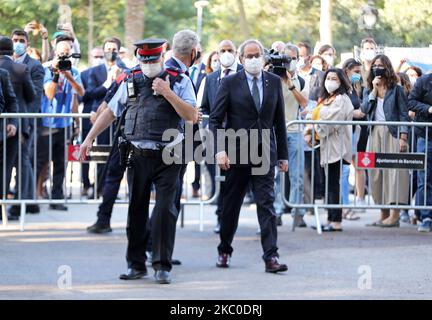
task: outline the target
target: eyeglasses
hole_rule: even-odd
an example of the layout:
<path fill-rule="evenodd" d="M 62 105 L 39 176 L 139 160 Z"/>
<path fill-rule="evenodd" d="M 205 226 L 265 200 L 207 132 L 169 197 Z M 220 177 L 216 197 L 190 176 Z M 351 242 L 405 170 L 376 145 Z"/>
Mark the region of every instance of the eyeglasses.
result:
<path fill-rule="evenodd" d="M 103 56 L 93 56 L 93 59 L 102 59 L 105 57 Z"/>

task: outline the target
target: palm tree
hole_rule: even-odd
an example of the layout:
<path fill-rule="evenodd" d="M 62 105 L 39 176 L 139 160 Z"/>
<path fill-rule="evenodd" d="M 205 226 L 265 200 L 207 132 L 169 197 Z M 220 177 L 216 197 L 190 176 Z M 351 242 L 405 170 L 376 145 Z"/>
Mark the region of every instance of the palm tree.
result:
<path fill-rule="evenodd" d="M 125 45 L 131 55 L 134 51 L 133 43 L 138 40 L 142 39 L 144 35 L 145 7 L 146 0 L 126 0 L 125 23 Z"/>

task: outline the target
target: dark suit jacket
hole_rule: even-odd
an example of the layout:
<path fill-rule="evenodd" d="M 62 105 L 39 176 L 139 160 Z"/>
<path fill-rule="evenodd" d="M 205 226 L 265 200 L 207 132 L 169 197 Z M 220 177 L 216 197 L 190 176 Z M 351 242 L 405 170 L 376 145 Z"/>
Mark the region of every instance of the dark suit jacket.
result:
<path fill-rule="evenodd" d="M 32 108 L 31 105 L 36 96 L 36 94 L 32 79 L 31 80 L 30 72 L 26 65 L 16 63 L 11 59 L 5 56 L 0 56 L 0 68 L 6 69 L 9 73 L 14 90 L 18 103 L 18 113 L 27 113 Z M 22 133 L 28 136 L 30 131 L 29 123 L 29 119 L 22 119 Z"/>
<path fill-rule="evenodd" d="M 0 84 L 0 113 L 4 111 L 3 110 L 5 107 L 5 103 L 3 95 L 2 87 Z"/>
<path fill-rule="evenodd" d="M 105 64 L 98 65 L 100 66 L 93 67 L 88 70 L 88 81 L 85 98 L 83 96 L 83 101 L 89 99 L 88 103 L 91 103 L 93 111 L 96 111 L 100 104 L 102 103 L 107 92 L 107 89 L 102 85 L 107 79 L 108 73 L 107 75 L 107 70 Z"/>
<path fill-rule="evenodd" d="M 44 88 L 43 88 L 45 72 L 44 68 L 40 62 L 32 58 L 27 54 L 24 60 L 24 64 L 26 65 L 29 70 L 31 78 L 32 79 L 35 91 L 35 98 L 32 102 L 28 104 L 28 108 L 27 112 L 36 113 L 40 112 L 42 97 L 44 93 Z"/>
<path fill-rule="evenodd" d="M 3 113 L 16 113 L 18 109 L 18 104 L 17 100 L 10 78 L 8 71 L 0 68 L 0 85 L 4 100 L 4 106 Z M 0 141 L 3 141 L 3 119 L 0 119 Z M 18 124 L 18 119 L 9 119 L 5 122 L 8 124 L 14 124 L 16 127 Z"/>
<path fill-rule="evenodd" d="M 92 110 L 93 104 L 93 100 L 91 97 L 91 93 L 89 89 L 89 77 L 91 68 L 82 71 L 81 74 L 81 78 L 83 86 L 85 90 L 85 92 L 84 96 L 80 97 L 78 97 L 78 101 L 83 103 L 83 113 L 90 113 Z"/>
<path fill-rule="evenodd" d="M 206 78 L 205 65 L 204 63 L 201 63 L 200 66 L 197 71 L 198 73 L 197 80 L 195 84 L 194 83 L 197 92 L 198 91 L 203 80 Z"/>
<path fill-rule="evenodd" d="M 206 76 L 205 82 L 206 80 L 201 106 L 203 113 L 209 115 L 213 109 L 215 104 L 216 97 L 216 93 L 219 87 L 221 81 L 220 76 L 222 71 L 218 70 Z M 242 65 L 238 64 L 237 68 L 237 72 L 243 69 Z"/>
<path fill-rule="evenodd" d="M 240 129 L 247 129 L 249 139 L 250 129 L 258 129 L 259 137 L 261 137 L 263 129 L 270 129 L 270 165 L 275 166 L 278 160 L 288 160 L 287 138 L 285 122 L 284 103 L 281 80 L 278 76 L 264 71 L 262 80 L 263 84 L 263 99 L 260 112 L 257 111 L 247 82 L 245 71 L 243 70 L 233 75 L 223 78 L 216 95 L 216 99 L 214 108 L 210 114 L 210 129 L 213 133 L 215 137 L 216 149 L 222 138 L 217 136 L 217 130 L 223 128 L 222 125 L 226 116 L 226 129 L 232 129 L 236 131 Z M 237 163 L 239 163 L 239 145 L 237 142 Z M 224 150 L 216 150 L 216 153 Z M 228 154 L 230 150 L 226 150 Z"/>

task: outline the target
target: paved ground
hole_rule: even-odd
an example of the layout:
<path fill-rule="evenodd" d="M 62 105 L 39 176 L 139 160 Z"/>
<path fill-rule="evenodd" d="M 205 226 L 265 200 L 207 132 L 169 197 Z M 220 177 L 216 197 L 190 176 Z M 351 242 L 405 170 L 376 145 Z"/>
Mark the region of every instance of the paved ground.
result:
<path fill-rule="evenodd" d="M 205 232 L 198 232 L 198 207 L 188 207 L 186 213 L 186 225 L 184 229 L 178 228 L 175 256 L 184 263 L 173 270 L 173 283 L 167 287 L 155 284 L 151 274 L 148 278 L 132 282 L 122 282 L 117 276 L 125 270 L 125 253 L 126 243 L 125 230 L 126 206 L 117 206 L 114 215 L 114 232 L 106 236 L 90 235 L 84 231 L 86 226 L 93 222 L 96 206 L 78 206 L 71 206 L 68 213 L 59 213 L 45 210 L 41 215 L 28 216 L 25 232 L 19 232 L 17 224 L 12 224 L 6 229 L 0 227 L 0 299 L 377 299 L 399 298 L 416 299 L 432 299 L 432 234 L 418 234 L 414 226 L 402 225 L 400 229 L 384 230 L 364 227 L 365 223 L 377 217 L 375 212 L 363 214 L 360 221 L 344 223 L 344 233 L 317 235 L 311 228 L 291 232 L 291 218 L 284 215 L 284 226 L 279 228 L 279 240 L 281 260 L 289 265 L 289 271 L 282 275 L 265 274 L 260 256 L 261 251 L 259 238 L 256 234 L 257 222 L 254 208 L 244 207 L 238 232 L 234 244 L 235 250 L 232 261 L 232 269 L 222 270 L 215 268 L 216 248 L 219 239 L 212 231 L 214 223 L 214 207 L 207 207 L 205 214 Z M 70 267 L 72 276 L 70 289 L 61 289 L 58 285 L 62 265 Z M 312 226 L 314 218 L 308 215 L 307 222 Z"/>

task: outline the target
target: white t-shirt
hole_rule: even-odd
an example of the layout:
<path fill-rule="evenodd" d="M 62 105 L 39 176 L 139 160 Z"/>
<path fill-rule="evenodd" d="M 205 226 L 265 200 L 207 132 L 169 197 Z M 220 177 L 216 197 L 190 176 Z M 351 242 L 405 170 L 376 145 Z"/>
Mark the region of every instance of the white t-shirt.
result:
<path fill-rule="evenodd" d="M 386 121 L 385 115 L 383 107 L 384 101 L 384 99 L 377 97 L 377 106 L 375 114 L 375 121 Z"/>

